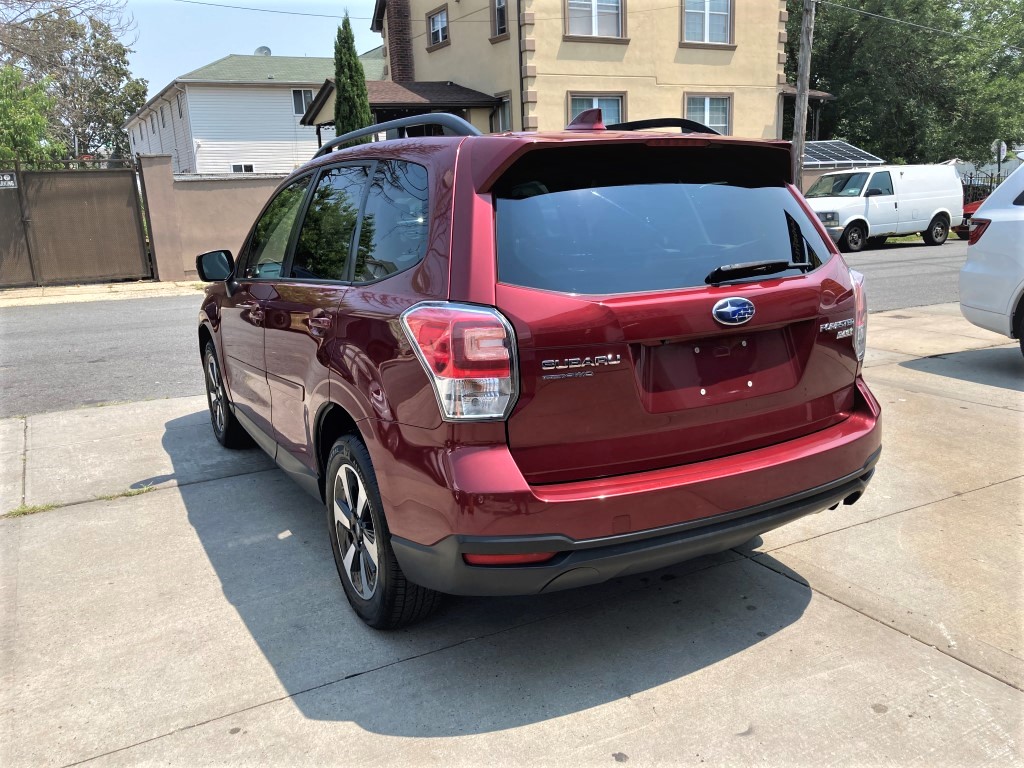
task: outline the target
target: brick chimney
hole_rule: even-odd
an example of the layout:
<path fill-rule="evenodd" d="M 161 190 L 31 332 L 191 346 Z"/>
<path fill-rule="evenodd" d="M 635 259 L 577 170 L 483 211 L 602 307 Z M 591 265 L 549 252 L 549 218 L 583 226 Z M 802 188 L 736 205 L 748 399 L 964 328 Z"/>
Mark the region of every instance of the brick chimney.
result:
<path fill-rule="evenodd" d="M 410 82 L 414 80 L 414 68 L 410 28 L 410 0 L 386 0 L 387 46 L 390 78 L 396 82 Z"/>

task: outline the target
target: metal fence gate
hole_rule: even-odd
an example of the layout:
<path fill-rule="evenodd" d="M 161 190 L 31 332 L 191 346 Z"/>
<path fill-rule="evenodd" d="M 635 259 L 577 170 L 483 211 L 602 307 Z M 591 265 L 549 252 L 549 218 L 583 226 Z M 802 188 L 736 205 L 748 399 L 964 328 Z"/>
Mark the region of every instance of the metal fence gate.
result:
<path fill-rule="evenodd" d="M 0 287 L 99 282 L 151 278 L 152 270 L 146 247 L 136 180 L 136 169 L 128 163 L 69 161 L 52 170 L 24 170 L 19 167 L 0 169 Z M 121 164 L 127 167 L 110 168 L 111 164 Z"/>

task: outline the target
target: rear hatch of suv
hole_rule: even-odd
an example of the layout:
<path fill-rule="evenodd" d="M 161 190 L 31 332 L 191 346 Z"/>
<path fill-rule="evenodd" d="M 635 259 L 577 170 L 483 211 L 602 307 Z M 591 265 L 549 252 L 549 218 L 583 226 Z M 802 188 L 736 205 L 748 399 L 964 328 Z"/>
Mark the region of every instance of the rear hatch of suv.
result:
<path fill-rule="evenodd" d="M 507 423 L 508 446 L 525 477 L 531 484 L 562 483 L 683 465 L 764 447 L 829 427 L 847 417 L 853 407 L 858 364 L 850 336 L 856 307 L 851 278 L 842 258 L 830 251 L 805 208 L 786 185 L 788 154 L 778 146 L 652 137 L 618 141 L 611 136 L 600 142 L 537 144 L 510 163 L 492 185 L 497 269 L 495 304 L 515 328 L 519 361 L 519 396 Z"/>

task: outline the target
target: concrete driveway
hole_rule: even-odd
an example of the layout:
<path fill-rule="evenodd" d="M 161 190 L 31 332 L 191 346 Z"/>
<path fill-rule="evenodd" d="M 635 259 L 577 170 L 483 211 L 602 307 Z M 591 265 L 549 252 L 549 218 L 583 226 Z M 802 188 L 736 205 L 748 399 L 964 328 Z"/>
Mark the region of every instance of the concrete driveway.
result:
<path fill-rule="evenodd" d="M 226 452 L 213 441 L 201 396 L 83 409 L 0 421 L 0 512 L 26 504 L 58 507 L 0 521 L 0 766 L 160 764 L 413 765 L 557 764 L 900 765 L 943 766 L 1018 765 L 1024 762 L 1024 361 L 1015 345 L 963 322 L 954 304 L 872 315 L 867 376 L 885 411 L 884 452 L 873 484 L 860 503 L 800 520 L 743 549 L 587 589 L 532 598 L 450 600 L 438 616 L 404 631 L 378 634 L 354 620 L 337 581 L 321 511 L 258 451 Z"/>

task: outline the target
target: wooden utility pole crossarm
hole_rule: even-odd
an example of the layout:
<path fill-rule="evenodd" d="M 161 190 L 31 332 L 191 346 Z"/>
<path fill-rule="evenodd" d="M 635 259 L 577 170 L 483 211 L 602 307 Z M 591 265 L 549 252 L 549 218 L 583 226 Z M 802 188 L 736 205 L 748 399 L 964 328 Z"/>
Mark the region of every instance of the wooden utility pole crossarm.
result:
<path fill-rule="evenodd" d="M 802 190 L 802 165 L 805 142 L 808 105 L 808 95 L 816 0 L 803 0 L 796 92 L 793 139 L 793 153 L 792 157 L 794 186 Z"/>

